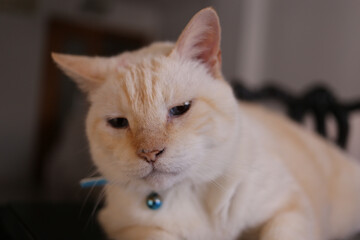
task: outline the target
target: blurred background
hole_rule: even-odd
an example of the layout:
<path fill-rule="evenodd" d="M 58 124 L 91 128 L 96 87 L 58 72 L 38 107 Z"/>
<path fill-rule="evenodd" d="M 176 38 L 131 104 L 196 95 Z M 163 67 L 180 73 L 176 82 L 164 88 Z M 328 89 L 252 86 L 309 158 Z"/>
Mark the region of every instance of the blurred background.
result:
<path fill-rule="evenodd" d="M 50 58 L 50 51 L 66 53 L 110 56 L 125 50 L 135 49 L 156 40 L 175 40 L 192 16 L 203 7 L 213 6 L 219 14 L 222 26 L 223 74 L 231 81 L 240 80 L 250 88 L 258 88 L 270 82 L 294 94 L 300 94 L 308 88 L 319 82 L 331 89 L 340 101 L 352 101 L 360 98 L 360 1 L 346 0 L 339 1 L 325 0 L 318 1 L 308 0 L 183 0 L 179 1 L 155 0 L 0 0 L 0 120 L 0 203 L 11 201 L 46 200 L 60 201 L 81 200 L 84 194 L 78 187 L 79 178 L 91 175 L 95 170 L 90 162 L 84 130 L 84 121 L 87 105 L 85 98 L 79 92 L 73 83 L 59 72 Z M 353 113 L 350 119 L 351 128 L 347 148 L 350 153 L 360 159 L 360 113 Z"/>

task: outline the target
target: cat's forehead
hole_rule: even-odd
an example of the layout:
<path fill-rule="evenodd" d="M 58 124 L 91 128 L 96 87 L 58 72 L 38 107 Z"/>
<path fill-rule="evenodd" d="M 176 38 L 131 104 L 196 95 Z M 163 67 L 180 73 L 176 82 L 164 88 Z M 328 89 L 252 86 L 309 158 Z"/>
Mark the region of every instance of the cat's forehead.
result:
<path fill-rule="evenodd" d="M 140 61 L 135 64 L 129 66 L 125 69 L 119 69 L 116 73 L 111 75 L 100 91 L 98 99 L 102 102 L 101 106 L 107 106 L 103 111 L 117 111 L 135 114 L 147 114 L 150 112 L 158 112 L 191 100 L 196 97 L 197 91 L 202 83 L 201 79 L 207 74 L 201 65 L 193 62 L 183 62 L 167 56 L 158 56 L 154 57 L 145 57 Z"/>
<path fill-rule="evenodd" d="M 115 81 L 118 81 L 122 87 L 121 91 L 125 96 L 127 98 L 127 102 L 138 107 L 143 106 L 147 107 L 157 105 L 164 101 L 169 95 L 166 89 L 168 89 L 168 83 L 161 75 L 161 61 L 156 58 L 148 58 L 141 61 L 127 69 L 120 77 L 115 79 Z"/>
<path fill-rule="evenodd" d="M 174 100 L 192 93 L 197 88 L 200 83 L 200 78 L 203 76 L 198 76 L 198 71 L 192 71 L 191 67 L 187 66 L 192 64 L 181 63 L 168 57 L 158 57 L 146 59 L 132 66 L 125 71 L 122 71 L 112 80 L 121 86 L 126 95 L 132 102 L 139 101 L 145 103 L 152 103 L 158 100 Z"/>

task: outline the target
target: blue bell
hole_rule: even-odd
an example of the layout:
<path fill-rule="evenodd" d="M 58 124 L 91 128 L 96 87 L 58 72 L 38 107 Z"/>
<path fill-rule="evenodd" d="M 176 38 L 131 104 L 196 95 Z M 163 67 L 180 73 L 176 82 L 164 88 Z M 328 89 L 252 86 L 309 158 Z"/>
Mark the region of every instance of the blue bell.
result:
<path fill-rule="evenodd" d="M 159 194 L 158 194 L 154 192 L 153 192 L 149 194 L 146 199 L 146 203 L 149 209 L 154 210 L 155 210 L 159 209 L 162 205 L 162 200 Z"/>

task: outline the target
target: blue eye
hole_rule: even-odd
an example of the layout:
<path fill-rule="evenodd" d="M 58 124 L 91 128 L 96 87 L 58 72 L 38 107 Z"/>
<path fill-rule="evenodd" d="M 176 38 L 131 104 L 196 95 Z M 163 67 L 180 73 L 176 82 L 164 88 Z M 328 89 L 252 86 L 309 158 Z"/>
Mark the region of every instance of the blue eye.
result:
<path fill-rule="evenodd" d="M 191 106 L 191 101 L 188 101 L 186 102 L 182 105 L 176 106 L 170 109 L 169 111 L 169 115 L 175 117 L 185 114 L 190 108 Z"/>
<path fill-rule="evenodd" d="M 113 119 L 108 119 L 107 121 L 110 126 L 117 129 L 125 128 L 129 126 L 128 120 L 125 118 L 111 118 Z"/>

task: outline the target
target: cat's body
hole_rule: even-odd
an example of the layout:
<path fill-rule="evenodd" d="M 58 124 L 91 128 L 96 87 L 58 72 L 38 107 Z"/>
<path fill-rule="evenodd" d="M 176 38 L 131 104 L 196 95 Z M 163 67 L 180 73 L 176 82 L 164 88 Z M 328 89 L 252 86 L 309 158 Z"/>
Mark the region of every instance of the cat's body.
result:
<path fill-rule="evenodd" d="M 237 102 L 229 85 L 222 79 L 219 43 L 220 30 L 215 12 L 211 9 L 205 9 L 197 14 L 184 31 L 175 45 L 168 43 L 159 43 L 133 53 L 126 53 L 110 59 L 54 55 L 55 60 L 88 94 L 92 104 L 87 119 L 87 132 L 94 162 L 110 183 L 106 187 L 106 204 L 99 217 L 106 232 L 114 239 L 148 239 L 231 240 L 238 239 L 246 229 L 258 228 L 258 237 L 263 240 L 317 240 L 341 238 L 360 230 L 360 165 L 331 144 L 282 117 L 254 105 Z M 153 190 L 159 193 L 163 200 L 162 208 L 152 211 L 146 206 L 145 199 Z"/>
<path fill-rule="evenodd" d="M 300 217 L 292 223 L 290 219 L 280 223 L 278 230 L 288 232 L 287 239 L 336 239 L 346 237 L 356 229 L 360 229 L 360 166 L 346 157 L 330 143 L 326 143 L 319 137 L 290 122 L 283 117 L 274 114 L 260 107 L 240 103 L 239 111 L 247 117 L 242 117 L 242 133 L 237 140 L 238 146 L 230 165 L 223 175 L 208 183 L 198 184 L 184 183 L 163 193 L 164 201 L 163 209 L 158 212 L 151 211 L 144 205 L 145 197 L 151 189 L 135 191 L 130 185 L 129 189 L 107 186 L 108 208 L 101 213 L 104 226 L 109 228 L 109 232 L 119 230 L 119 237 L 124 235 L 118 224 L 122 223 L 125 226 L 158 227 L 183 239 L 237 239 L 241 231 L 265 224 L 267 220 L 282 211 L 300 208 Z M 134 236 L 142 236 L 142 229 L 134 229 Z M 134 237 L 135 240 L 143 237 Z"/>

